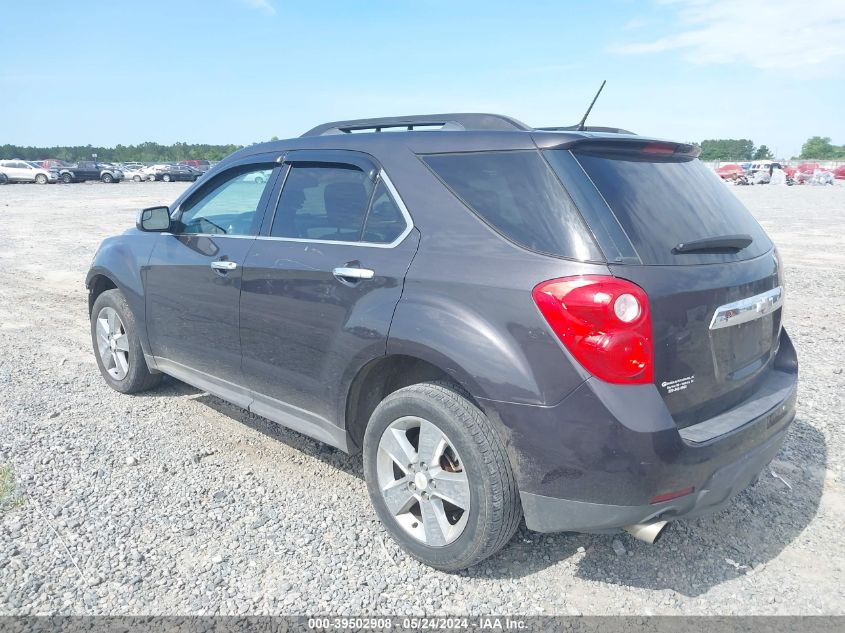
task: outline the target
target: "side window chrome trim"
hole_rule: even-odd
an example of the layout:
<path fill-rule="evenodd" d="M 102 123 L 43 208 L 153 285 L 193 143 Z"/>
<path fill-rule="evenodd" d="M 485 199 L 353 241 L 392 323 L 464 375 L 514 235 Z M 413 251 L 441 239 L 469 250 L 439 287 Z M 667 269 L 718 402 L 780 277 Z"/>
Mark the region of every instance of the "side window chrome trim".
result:
<path fill-rule="evenodd" d="M 405 221 L 406 227 L 396 239 L 389 243 L 383 243 L 360 241 L 343 241 L 300 238 L 268 236 L 257 235 L 254 239 L 266 241 L 278 241 L 323 244 L 331 244 L 366 247 L 371 248 L 394 248 L 403 242 L 414 228 L 413 220 L 405 204 L 394 185 L 384 170 L 380 168 L 378 172 L 379 177 L 385 185 L 391 197 L 399 209 Z"/>
<path fill-rule="evenodd" d="M 159 234 L 163 235 L 179 237 L 204 237 L 219 238 L 242 239 L 256 239 L 257 235 L 243 235 L 233 234 L 211 233 L 181 233 L 177 234 L 169 232 L 162 232 Z"/>

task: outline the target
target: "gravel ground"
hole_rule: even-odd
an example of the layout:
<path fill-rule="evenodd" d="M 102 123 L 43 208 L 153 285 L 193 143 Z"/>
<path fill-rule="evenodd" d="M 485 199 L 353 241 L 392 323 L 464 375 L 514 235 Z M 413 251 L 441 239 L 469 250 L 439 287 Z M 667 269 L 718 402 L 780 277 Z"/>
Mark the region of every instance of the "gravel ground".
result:
<path fill-rule="evenodd" d="M 845 341 L 840 327 L 845 301 L 845 187 L 734 188 L 780 246 L 788 281 L 786 323 L 802 362 L 798 417 L 771 471 L 720 515 L 671 525 L 660 542 L 652 547 L 624 535 L 537 535 L 522 528 L 502 553 L 467 572 L 451 575 L 433 571 L 404 556 L 379 525 L 369 505 L 359 461 L 175 381 L 141 396 L 123 396 L 105 387 L 90 350 L 84 275 L 100 239 L 133 225 L 136 208 L 172 201 L 185 185 L 172 182 L 0 187 L 0 584 L 0 614 L 360 614 L 364 613 L 665 614 L 845 614 L 845 567 L 842 399 Z"/>

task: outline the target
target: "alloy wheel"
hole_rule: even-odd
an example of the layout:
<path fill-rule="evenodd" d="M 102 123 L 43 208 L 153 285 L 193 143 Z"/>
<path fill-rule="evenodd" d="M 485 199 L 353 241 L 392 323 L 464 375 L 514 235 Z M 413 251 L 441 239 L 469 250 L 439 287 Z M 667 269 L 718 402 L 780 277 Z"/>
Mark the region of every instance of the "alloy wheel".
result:
<path fill-rule="evenodd" d="M 379 441 L 376 466 L 378 486 L 386 506 L 391 514 L 406 533 L 428 546 L 441 547 L 452 543 L 463 533 L 468 521 L 471 502 L 469 479 L 456 448 L 443 431 L 431 422 L 415 416 L 407 416 L 395 420 L 386 428 Z"/>
<path fill-rule="evenodd" d="M 96 331 L 98 352 L 104 368 L 115 380 L 124 380 L 129 370 L 129 343 L 126 329 L 116 310 L 110 307 L 103 307 L 97 316 Z"/>

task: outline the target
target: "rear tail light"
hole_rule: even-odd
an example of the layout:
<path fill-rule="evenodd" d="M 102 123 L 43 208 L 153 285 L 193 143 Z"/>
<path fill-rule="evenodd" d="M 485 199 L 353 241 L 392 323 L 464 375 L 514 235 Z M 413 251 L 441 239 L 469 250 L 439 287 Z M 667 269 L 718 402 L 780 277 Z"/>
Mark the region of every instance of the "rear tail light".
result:
<path fill-rule="evenodd" d="M 621 384 L 645 384 L 653 382 L 653 364 L 652 327 L 647 294 L 643 289 L 628 281 L 609 276 L 586 275 L 549 280 L 537 285 L 533 291 L 534 301 L 557 336 L 569 351 L 591 374 L 607 382 Z"/>

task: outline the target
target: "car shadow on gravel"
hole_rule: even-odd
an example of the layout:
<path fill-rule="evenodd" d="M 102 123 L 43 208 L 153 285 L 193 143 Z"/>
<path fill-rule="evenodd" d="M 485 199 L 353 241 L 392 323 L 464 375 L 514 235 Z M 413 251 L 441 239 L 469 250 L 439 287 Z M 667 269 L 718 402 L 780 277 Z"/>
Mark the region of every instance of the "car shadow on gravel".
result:
<path fill-rule="evenodd" d="M 671 522 L 658 542 L 652 545 L 641 542 L 626 533 L 599 535 L 571 533 L 542 534 L 529 531 L 523 522 L 515 536 L 500 553 L 457 575 L 478 578 L 511 579 L 526 577 L 550 568 L 564 575 L 581 579 L 644 589 L 671 590 L 688 597 L 695 597 L 726 581 L 759 572 L 800 534 L 816 514 L 822 493 L 827 461 L 827 447 L 823 435 L 811 425 L 798 417 L 790 429 L 782 449 L 771 465 L 765 468 L 758 483 L 738 495 L 728 507 L 719 514 L 686 521 Z M 194 400 L 270 438 L 353 476 L 364 479 L 360 455 L 350 455 L 178 381 L 169 379 L 162 389 L 148 394 L 167 396 L 196 394 Z"/>
<path fill-rule="evenodd" d="M 257 415 L 212 395 L 197 390 L 198 396 L 193 400 L 235 420 L 273 440 L 287 445 L 305 455 L 318 459 L 331 466 L 363 480 L 363 469 L 360 455 L 349 455 L 340 450 L 282 426 L 270 420 Z"/>
<path fill-rule="evenodd" d="M 797 418 L 789 432 L 783 448 L 771 465 L 765 468 L 758 483 L 738 495 L 728 507 L 717 515 L 670 523 L 660 541 L 650 546 L 625 533 L 606 535 L 568 534 L 541 534 L 530 532 L 523 525 L 503 552 L 462 574 L 475 577 L 512 578 L 528 576 L 553 566 L 560 568 L 561 573 L 586 580 L 646 589 L 671 590 L 688 597 L 695 597 L 726 581 L 759 572 L 798 536 L 816 515 L 821 498 L 827 460 L 827 449 L 823 434 L 806 422 Z"/>

